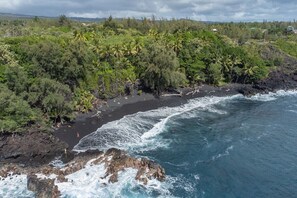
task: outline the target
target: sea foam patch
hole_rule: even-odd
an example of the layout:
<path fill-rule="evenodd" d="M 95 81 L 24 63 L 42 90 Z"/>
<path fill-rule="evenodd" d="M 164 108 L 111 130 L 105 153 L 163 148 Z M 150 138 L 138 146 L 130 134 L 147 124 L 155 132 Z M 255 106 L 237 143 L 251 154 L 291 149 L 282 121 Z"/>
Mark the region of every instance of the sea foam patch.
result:
<path fill-rule="evenodd" d="M 284 90 L 280 90 L 276 92 L 270 92 L 267 94 L 257 94 L 253 96 L 245 98 L 248 99 L 258 101 L 262 101 L 266 102 L 267 101 L 271 101 L 275 100 L 280 97 L 288 96 L 292 96 L 297 95 L 297 90 L 292 90 L 286 91 Z"/>
<path fill-rule="evenodd" d="M 140 112 L 132 115 L 126 116 L 120 120 L 106 124 L 81 142 L 75 147 L 83 149 L 92 147 L 102 149 L 110 147 L 117 147 L 128 150 L 132 152 L 139 149 L 154 149 L 166 146 L 160 134 L 165 133 L 170 127 L 170 122 L 174 122 L 175 118 L 179 119 L 181 116 L 185 118 L 190 115 L 197 115 L 196 110 L 204 110 L 215 113 L 222 114 L 227 113 L 216 108 L 216 104 L 222 105 L 226 102 L 236 99 L 263 101 L 271 101 L 283 96 L 293 95 L 297 95 L 297 92 L 293 91 L 286 92 L 280 90 L 279 92 L 259 95 L 249 98 L 239 95 L 227 97 L 208 97 L 191 100 L 187 104 L 177 107 L 166 107 L 146 112 Z M 149 180 L 147 187 L 134 180 L 135 170 L 127 170 L 120 173 L 118 183 L 110 184 L 106 184 L 107 181 L 101 178 L 104 167 L 87 167 L 80 172 L 69 177 L 70 181 L 67 185 L 64 184 L 59 186 L 66 197 L 95 197 L 99 194 L 103 197 L 172 197 L 176 189 L 189 195 L 197 196 L 197 193 L 203 197 L 205 193 L 202 188 L 197 190 L 199 184 L 205 178 L 195 175 L 193 176 L 196 182 L 194 183 L 183 175 L 167 176 L 164 183 L 154 180 Z M 218 158 L 229 156 L 235 146 L 229 145 L 210 159 L 213 161 L 219 161 Z M 105 143 L 96 142 L 92 142 L 93 138 L 103 138 Z M 80 194 L 70 194 L 76 189 L 81 189 Z M 115 141 L 109 141 L 109 138 L 115 138 Z M 96 173 L 91 176 L 90 173 Z M 97 143 L 101 146 L 99 148 Z"/>
<path fill-rule="evenodd" d="M 297 91 L 279 91 L 275 93 L 258 95 L 248 98 L 239 95 L 227 97 L 207 97 L 190 100 L 187 104 L 177 107 L 166 107 L 146 112 L 141 112 L 131 115 L 126 116 L 120 120 L 108 123 L 89 136 L 83 139 L 76 147 L 76 149 L 100 148 L 105 149 L 112 147 L 117 147 L 130 150 L 131 151 L 141 149 L 145 150 L 154 149 L 166 146 L 170 143 L 158 136 L 166 131 L 170 121 L 173 122 L 175 118 L 184 115 L 191 115 L 191 111 L 196 109 L 207 110 L 216 113 L 226 113 L 216 109 L 215 105 L 223 103 L 237 98 L 246 100 L 267 101 L 271 101 L 284 96 L 297 96 Z M 182 175 L 176 176 L 168 176 L 163 183 L 156 180 L 150 180 L 146 187 L 135 180 L 135 170 L 129 169 L 122 171 L 119 175 L 119 182 L 112 184 L 108 183 L 108 178 L 104 178 L 105 169 L 103 165 L 87 165 L 86 168 L 68 176 L 68 182 L 60 183 L 56 182 L 63 197 L 173 197 L 172 192 L 177 188 L 183 189 L 191 194 L 197 187 L 187 180 Z M 33 193 L 27 190 L 27 180 L 26 175 L 17 175 L 6 178 L 0 178 L 0 197 L 6 198 L 16 197 L 25 198 L 34 197 Z M 232 144 L 223 152 L 213 157 L 213 160 L 229 155 L 233 148 Z M 63 167 L 59 160 L 54 163 L 58 167 Z M 200 176 L 194 178 L 200 183 Z M 91 141 L 94 137 L 94 142 Z"/>
<path fill-rule="evenodd" d="M 227 113 L 215 109 L 213 105 L 226 101 L 242 97 L 241 95 L 233 95 L 235 96 L 221 97 L 206 97 L 189 100 L 186 104 L 176 107 L 165 107 L 145 112 L 139 112 L 135 114 L 128 115 L 119 120 L 107 123 L 101 127 L 96 131 L 81 139 L 79 143 L 74 148 L 74 150 L 79 150 L 96 149 L 105 150 L 112 147 L 133 151 L 133 150 L 142 151 L 153 150 L 162 147 L 167 147 L 171 141 L 162 139 L 159 135 L 167 130 L 168 122 L 173 121 L 175 117 L 177 117 L 190 112 L 196 109 L 209 109 L 210 111 L 222 114 Z"/>
<path fill-rule="evenodd" d="M 34 197 L 34 193 L 28 190 L 27 189 L 27 176 L 25 175 L 12 175 L 14 176 L 9 176 L 5 178 L 1 178 L 0 176 L 0 197 L 3 198 L 30 198 Z"/>
<path fill-rule="evenodd" d="M 118 178 L 118 182 L 114 183 L 108 183 L 109 177 L 105 177 L 105 168 L 103 164 L 100 165 L 89 165 L 77 172 L 67 176 L 68 182 L 61 183 L 57 182 L 55 183 L 58 187 L 63 197 L 72 198 L 85 198 L 118 197 L 128 198 L 131 197 L 155 197 L 156 194 L 160 197 L 170 197 L 170 193 L 166 187 L 166 184 L 154 179 L 148 181 L 148 184 L 144 186 L 144 185 L 134 179 L 137 172 L 137 170 L 129 168 L 124 170 L 120 172 Z"/>

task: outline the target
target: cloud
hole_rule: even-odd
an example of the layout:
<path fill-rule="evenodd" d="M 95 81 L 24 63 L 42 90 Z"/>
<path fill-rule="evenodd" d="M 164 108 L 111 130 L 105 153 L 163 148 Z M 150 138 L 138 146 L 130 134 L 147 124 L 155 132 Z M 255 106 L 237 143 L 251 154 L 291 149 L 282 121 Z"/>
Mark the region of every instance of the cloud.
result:
<path fill-rule="evenodd" d="M 11 10 L 19 6 L 21 2 L 20 0 L 9 0 L 11 1 L 7 0 L 0 0 L 0 8 L 1 10 L 8 9 L 6 10 Z"/>
<path fill-rule="evenodd" d="M 274 20 L 292 20 L 296 17 L 297 7 L 296 0 L 217 0 L 130 0 L 128 1 L 120 0 L 51 0 L 0 0 L 0 12 L 10 13 L 25 14 L 43 16 L 58 16 L 62 14 L 69 16 L 92 17 L 92 18 L 99 17 L 99 18 L 111 15 L 115 17 L 135 17 L 137 18 L 154 16 L 162 18 L 190 18 L 198 20 L 221 21 L 251 21 Z"/>

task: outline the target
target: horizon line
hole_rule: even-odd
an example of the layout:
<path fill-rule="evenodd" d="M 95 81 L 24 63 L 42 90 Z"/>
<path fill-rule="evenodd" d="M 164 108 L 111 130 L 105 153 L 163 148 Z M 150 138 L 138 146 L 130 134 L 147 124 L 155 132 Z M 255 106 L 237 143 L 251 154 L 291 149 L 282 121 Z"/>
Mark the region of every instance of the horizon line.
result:
<path fill-rule="evenodd" d="M 158 21 L 165 20 L 171 21 L 169 20 L 188 20 L 200 22 L 222 23 L 254 23 L 273 22 L 291 22 L 296 23 L 297 21 L 296 19 L 288 20 L 274 20 L 264 19 L 256 21 L 257 20 L 237 21 L 222 21 L 204 20 L 191 19 L 191 17 L 176 18 L 158 17 L 155 15 L 153 13 L 151 17 L 144 16 L 142 17 L 132 17 L 134 16 L 128 17 L 113 17 L 113 19 L 135 19 L 139 20 L 146 19 L 150 19 L 155 18 L 157 22 Z M 10 13 L 0 12 L 0 17 L 1 19 L 2 15 L 12 15 L 11 17 L 16 16 L 14 17 L 18 17 L 35 18 L 33 17 L 48 18 L 53 19 L 58 18 L 64 15 L 65 16 L 68 18 L 73 19 L 87 19 L 91 20 L 102 19 L 106 19 L 113 15 L 109 14 L 111 15 L 104 17 L 92 17 L 72 16 L 67 16 L 67 14 L 62 14 L 55 16 L 38 15 L 30 14 Z"/>

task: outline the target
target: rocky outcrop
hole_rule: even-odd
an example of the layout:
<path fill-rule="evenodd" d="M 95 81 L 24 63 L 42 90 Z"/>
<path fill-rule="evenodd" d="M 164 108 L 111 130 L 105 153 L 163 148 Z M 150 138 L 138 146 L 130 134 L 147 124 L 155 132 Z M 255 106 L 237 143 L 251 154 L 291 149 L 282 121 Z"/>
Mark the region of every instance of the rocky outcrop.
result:
<path fill-rule="evenodd" d="M 106 172 L 105 177 L 106 177 L 110 176 L 109 181 L 113 183 L 118 181 L 118 173 L 126 168 L 130 168 L 137 169 L 138 171 L 135 177 L 135 179 L 144 183 L 145 184 L 147 184 L 148 180 L 153 179 L 157 179 L 162 182 L 165 178 L 165 172 L 163 168 L 159 165 L 149 160 L 143 158 L 139 159 L 134 158 L 129 156 L 124 152 L 120 150 L 116 149 L 109 149 L 101 160 L 105 162 Z"/>
<path fill-rule="evenodd" d="M 54 198 L 59 196 L 59 190 L 55 183 L 68 182 L 67 176 L 84 168 L 88 163 L 88 166 L 93 166 L 103 164 L 105 168 L 104 178 L 107 178 L 109 183 L 114 183 L 118 181 L 118 174 L 128 168 L 136 169 L 137 171 L 135 179 L 146 185 L 150 179 L 156 179 L 162 182 L 165 178 L 165 171 L 160 165 L 150 160 L 143 158 L 138 159 L 130 156 L 125 152 L 118 149 L 112 148 L 104 152 L 96 150 L 90 150 L 82 153 L 68 152 L 64 153 L 62 158 L 66 158 L 70 155 L 72 159 L 62 168 L 54 167 L 50 165 L 45 165 L 37 167 L 28 166 L 24 167 L 16 164 L 9 164 L 0 167 L 0 177 L 4 178 L 12 175 L 10 174 L 27 174 L 27 185 L 29 190 L 35 192 L 37 198 Z M 42 178 L 36 176 L 42 174 Z"/>
<path fill-rule="evenodd" d="M 278 90 L 289 90 L 296 89 L 297 87 L 297 72 L 291 73 L 292 74 L 287 74 L 280 71 L 276 71 L 271 73 L 270 73 L 269 77 L 256 83 L 252 85 L 247 85 L 243 86 L 239 89 L 239 93 L 244 94 L 242 95 L 249 96 L 254 95 L 258 93 L 263 93 L 274 92 Z"/>
<path fill-rule="evenodd" d="M 41 132 L 26 132 L 19 134 L 0 134 L 0 164 L 17 163 L 22 164 L 25 166 L 38 166 L 49 163 L 51 161 L 57 156 L 61 155 L 67 151 L 68 145 L 49 133 Z"/>
<path fill-rule="evenodd" d="M 27 189 L 35 193 L 35 197 L 38 198 L 58 198 L 60 195 L 60 193 L 57 186 L 56 187 L 54 179 L 41 179 L 39 178 L 35 175 L 28 175 L 27 178 Z"/>
<path fill-rule="evenodd" d="M 278 90 L 291 90 L 297 88 L 297 59 L 283 52 L 274 46 L 272 45 L 268 45 L 262 47 L 260 51 L 261 57 L 265 60 L 269 62 L 273 60 L 279 60 L 279 66 L 276 67 L 274 71 L 272 71 L 266 79 L 260 80 L 252 85 L 248 85 L 244 86 L 244 85 L 240 88 L 239 92 L 247 96 L 253 95 L 259 93 L 263 93 L 274 92 Z"/>

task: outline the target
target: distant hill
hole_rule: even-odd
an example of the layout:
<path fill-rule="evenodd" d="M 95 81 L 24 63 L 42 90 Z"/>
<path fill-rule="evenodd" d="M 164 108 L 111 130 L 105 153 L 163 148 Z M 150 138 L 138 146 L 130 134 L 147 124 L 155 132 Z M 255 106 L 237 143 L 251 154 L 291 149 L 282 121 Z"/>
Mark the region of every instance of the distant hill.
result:
<path fill-rule="evenodd" d="M 26 15 L 18 14 L 4 13 L 0 13 L 0 17 L 3 18 L 34 18 L 35 16 Z"/>
<path fill-rule="evenodd" d="M 32 19 L 36 16 L 32 15 L 17 14 L 7 13 L 0 13 L 0 19 Z M 67 17 L 69 18 L 76 21 L 85 22 L 100 22 L 106 20 L 106 18 L 92 18 L 74 17 Z M 60 17 L 58 16 L 54 17 L 44 16 L 38 16 L 37 17 L 45 19 L 54 19 Z M 221 22 L 207 21 L 199 21 L 208 24 L 212 24 L 219 23 Z M 121 20 L 124 18 L 116 18 L 116 20 Z M 185 19 L 181 18 L 180 20 L 192 20 L 190 19 Z"/>
<path fill-rule="evenodd" d="M 0 19 L 31 19 L 35 17 L 37 16 L 29 15 L 18 14 L 6 13 L 0 13 Z M 103 21 L 106 19 L 104 18 L 91 18 L 75 17 L 68 17 L 71 19 L 76 21 L 85 22 L 98 22 Z M 56 17 L 42 16 L 38 16 L 39 18 L 48 19 L 53 19 L 58 18 L 58 16 Z"/>

